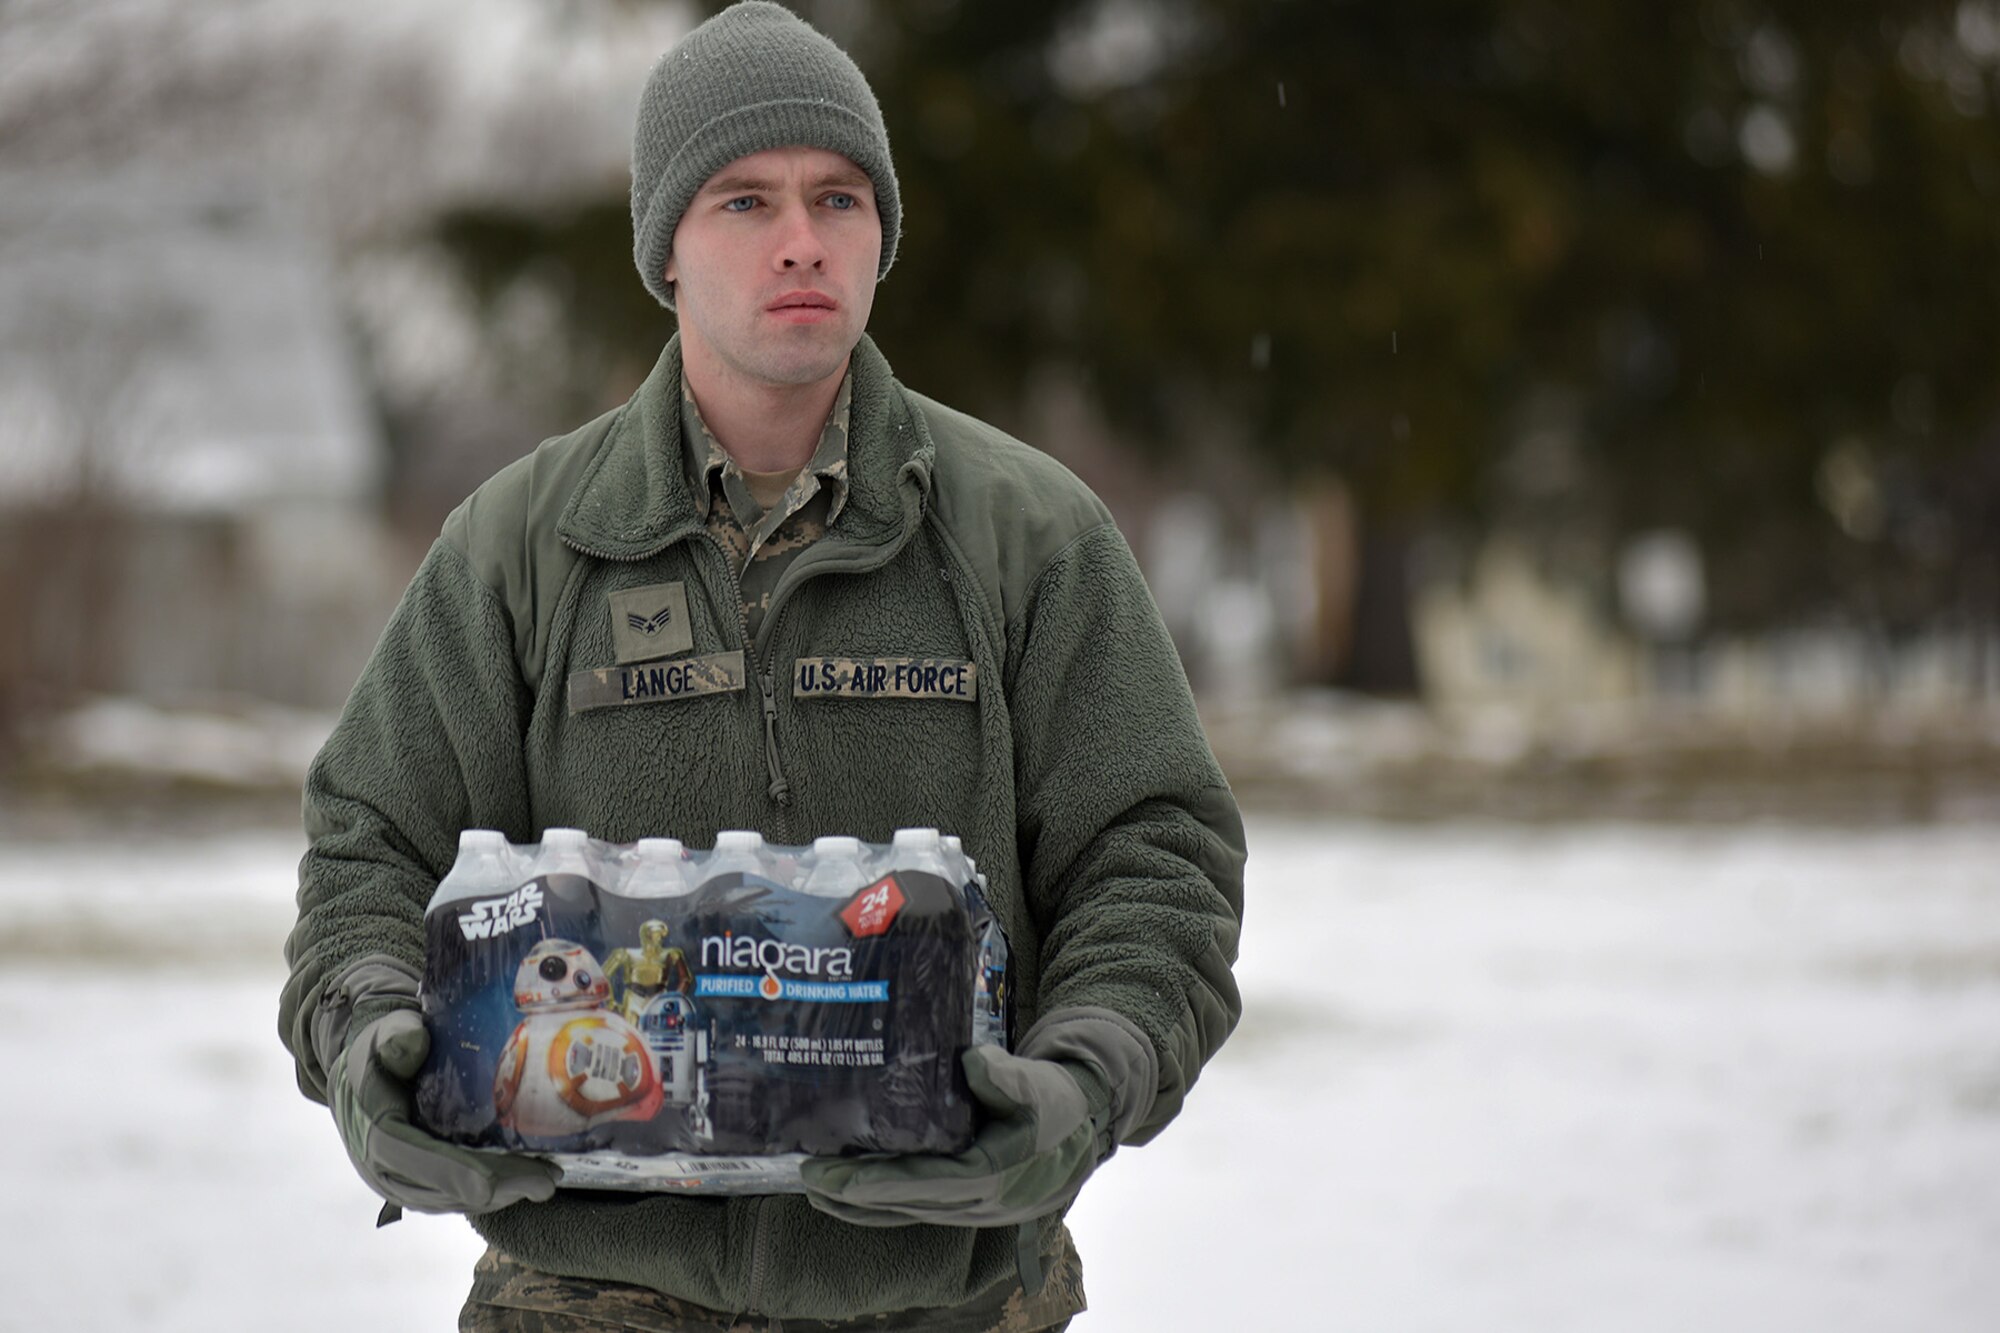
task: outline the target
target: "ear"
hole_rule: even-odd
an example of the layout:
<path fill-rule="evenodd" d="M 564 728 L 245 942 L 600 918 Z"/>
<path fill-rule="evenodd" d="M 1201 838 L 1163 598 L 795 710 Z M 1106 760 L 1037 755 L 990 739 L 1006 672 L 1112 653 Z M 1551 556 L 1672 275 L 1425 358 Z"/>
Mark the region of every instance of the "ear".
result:
<path fill-rule="evenodd" d="M 671 288 L 677 281 L 677 267 L 675 254 L 670 250 L 663 272 L 664 283 Z"/>

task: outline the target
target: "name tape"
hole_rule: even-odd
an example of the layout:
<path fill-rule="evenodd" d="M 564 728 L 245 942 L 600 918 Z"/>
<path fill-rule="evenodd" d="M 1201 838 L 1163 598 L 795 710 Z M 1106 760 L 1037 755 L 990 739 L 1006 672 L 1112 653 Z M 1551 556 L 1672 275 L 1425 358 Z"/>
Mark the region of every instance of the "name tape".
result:
<path fill-rule="evenodd" d="M 977 666 L 969 660 L 913 657 L 822 657 L 796 659 L 793 670 L 793 693 L 796 698 L 852 698 L 929 699 L 970 702 L 977 698 Z"/>
<path fill-rule="evenodd" d="M 572 673 L 567 679 L 569 712 L 575 713 L 595 708 L 657 703 L 685 698 L 743 691 L 746 681 L 744 654 L 741 650 L 650 664 L 593 669 Z"/>

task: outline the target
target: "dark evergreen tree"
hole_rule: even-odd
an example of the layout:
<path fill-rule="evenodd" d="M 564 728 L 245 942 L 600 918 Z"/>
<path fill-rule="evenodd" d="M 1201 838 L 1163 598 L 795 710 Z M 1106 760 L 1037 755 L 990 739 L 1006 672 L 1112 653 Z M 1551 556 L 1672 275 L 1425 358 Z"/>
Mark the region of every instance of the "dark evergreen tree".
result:
<path fill-rule="evenodd" d="M 1708 553 L 1718 622 L 1748 626 L 1830 611 L 1892 627 L 1948 613 L 1995 615 L 2000 575 L 2000 142 L 1993 135 L 2000 10 L 1991 4 L 1711 0 L 1652 7 L 1609 0 L 1455 0 L 1429 5 L 1309 0 L 801 0 L 797 8 L 853 50 L 880 95 L 896 148 L 909 227 L 872 327 L 904 378 L 1008 424 L 1032 371 L 1046 362 L 1076 367 L 1139 450 L 1213 449 L 1213 422 L 1235 422 L 1252 459 L 1281 473 L 1339 472 L 1372 515 L 1400 524 L 1486 525 L 1557 514 L 1606 552 L 1620 534 L 1666 524 L 1695 531 Z M 565 221 L 456 218 L 445 234 L 487 282 L 531 262 L 567 272 L 574 324 L 618 369 L 578 395 L 598 400 L 629 387 L 633 356 L 669 326 L 629 278 L 622 198 Z"/>

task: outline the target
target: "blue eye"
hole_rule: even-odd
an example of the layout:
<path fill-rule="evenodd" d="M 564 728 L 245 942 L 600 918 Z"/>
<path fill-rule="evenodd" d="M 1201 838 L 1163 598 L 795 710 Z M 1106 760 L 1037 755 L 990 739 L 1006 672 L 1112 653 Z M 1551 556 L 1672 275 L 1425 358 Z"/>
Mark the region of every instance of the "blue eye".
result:
<path fill-rule="evenodd" d="M 743 196 L 726 201 L 723 206 L 725 211 L 746 212 L 755 205 L 755 199 L 748 196 Z M 739 208 L 739 204 L 745 206 Z"/>
<path fill-rule="evenodd" d="M 830 206 L 843 211 L 856 207 L 858 203 L 854 196 L 844 193 L 838 193 L 827 196 L 826 201 Z"/>

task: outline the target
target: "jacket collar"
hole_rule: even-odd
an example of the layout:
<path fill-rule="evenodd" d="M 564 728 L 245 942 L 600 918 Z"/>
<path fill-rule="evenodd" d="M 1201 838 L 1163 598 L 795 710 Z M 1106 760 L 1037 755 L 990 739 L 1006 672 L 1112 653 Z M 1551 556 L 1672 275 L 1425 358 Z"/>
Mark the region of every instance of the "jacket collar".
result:
<path fill-rule="evenodd" d="M 682 457 L 680 343 L 677 333 L 667 344 L 651 373 L 615 418 L 558 521 L 557 532 L 571 547 L 601 558 L 629 560 L 648 558 L 699 529 L 700 518 Z M 930 491 L 934 448 L 921 414 L 913 408 L 873 341 L 864 335 L 852 353 L 848 497 L 840 516 L 823 541 L 869 546 L 900 546 L 914 530 Z"/>

